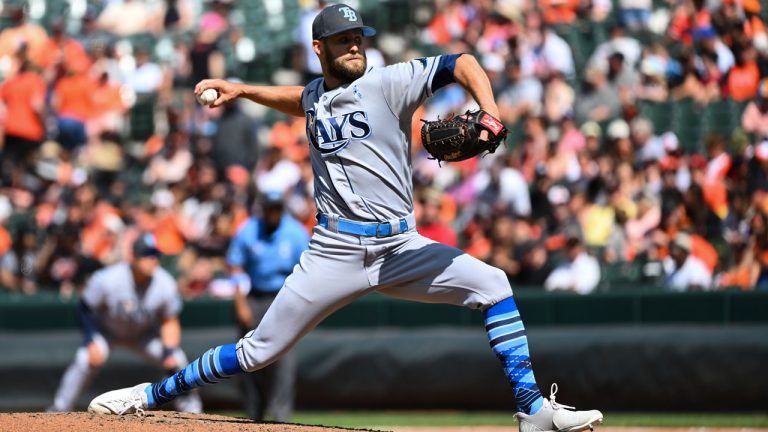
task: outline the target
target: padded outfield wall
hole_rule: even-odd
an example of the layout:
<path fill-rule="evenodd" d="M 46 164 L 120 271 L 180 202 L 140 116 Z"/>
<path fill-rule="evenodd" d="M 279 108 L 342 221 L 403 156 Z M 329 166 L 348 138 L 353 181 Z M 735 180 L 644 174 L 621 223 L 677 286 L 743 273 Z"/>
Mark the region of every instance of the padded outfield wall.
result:
<path fill-rule="evenodd" d="M 542 390 L 547 391 L 552 381 L 560 385 L 559 399 L 583 407 L 594 406 L 609 410 L 659 410 L 690 411 L 764 410 L 768 403 L 768 375 L 763 370 L 768 361 L 768 295 L 757 293 L 706 293 L 688 298 L 675 294 L 624 293 L 589 297 L 522 295 L 517 299 L 528 326 L 534 366 Z M 390 408 L 509 409 L 513 399 L 498 362 L 488 347 L 479 312 L 447 307 L 399 302 L 376 297 L 351 305 L 301 342 L 295 351 L 299 359 L 298 400 L 300 407 L 344 409 L 363 408 Z M 59 302 L 60 312 L 51 305 L 45 316 L 28 304 L 25 320 L 33 329 L 21 330 L 19 322 L 11 322 L 6 307 L 0 305 L 0 347 L 0 410 L 40 410 L 49 405 L 55 388 L 80 339 L 78 331 L 60 317 L 72 314 L 72 304 Z M 184 314 L 186 325 L 183 346 L 192 357 L 201 354 L 208 346 L 235 341 L 236 333 L 231 324 L 231 304 L 203 301 L 187 304 Z M 81 407 L 94 395 L 111 388 L 159 378 L 160 371 L 141 364 L 133 354 L 117 350 L 81 402 Z M 205 389 L 203 396 L 208 408 L 238 408 L 239 396 L 235 381 Z M 60 313 L 59 328 L 40 326 Z"/>

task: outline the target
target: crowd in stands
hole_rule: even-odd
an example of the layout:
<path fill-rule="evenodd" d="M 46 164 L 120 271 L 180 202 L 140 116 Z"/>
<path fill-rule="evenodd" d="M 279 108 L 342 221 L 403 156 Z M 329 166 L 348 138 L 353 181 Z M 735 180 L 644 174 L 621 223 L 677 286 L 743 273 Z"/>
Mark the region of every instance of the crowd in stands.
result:
<path fill-rule="evenodd" d="M 516 289 L 568 290 L 583 294 L 621 287 L 654 286 L 671 290 L 768 289 L 768 79 L 768 41 L 761 2 L 754 0 L 544 0 L 437 0 L 414 8 L 409 31 L 381 28 L 367 49 L 369 65 L 378 66 L 438 53 L 473 52 L 491 80 L 503 121 L 511 130 L 507 144 L 492 155 L 442 166 L 428 157 L 419 143 L 419 120 L 474 109 L 472 98 L 455 85 L 438 92 L 414 117 L 412 153 L 418 228 L 423 235 L 456 247 L 505 271 Z M 191 89 L 200 78 L 228 78 L 247 69 L 229 54 L 242 48 L 246 25 L 235 0 L 171 0 L 165 1 L 115 0 L 89 5 L 76 20 L 64 15 L 42 27 L 20 6 L 6 6 L 2 12 L 7 24 L 0 34 L 0 149 L 0 284 L 7 290 L 29 294 L 51 289 L 67 297 L 77 292 L 95 268 L 131 257 L 129 246 L 140 231 L 154 231 L 166 266 L 176 274 L 184 295 L 232 293 L 223 258 L 233 233 L 257 206 L 260 192 L 283 192 L 289 209 L 310 231 L 316 220 L 304 118 L 287 118 L 240 101 L 215 110 L 197 106 Z M 302 1 L 296 40 L 283 65 L 302 74 L 276 74 L 273 81 L 300 83 L 319 74 L 304 30 L 324 2 Z M 155 45 L 158 35 L 174 35 L 169 45 Z M 358 4 L 367 22 L 366 4 Z"/>

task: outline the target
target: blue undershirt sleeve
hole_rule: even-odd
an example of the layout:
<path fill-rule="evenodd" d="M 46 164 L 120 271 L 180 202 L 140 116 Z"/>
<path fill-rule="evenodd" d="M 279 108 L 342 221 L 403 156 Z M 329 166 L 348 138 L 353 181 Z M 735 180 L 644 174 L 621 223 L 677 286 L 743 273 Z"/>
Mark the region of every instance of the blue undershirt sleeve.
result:
<path fill-rule="evenodd" d="M 77 317 L 84 336 L 84 340 L 86 344 L 91 342 L 95 335 L 99 333 L 98 326 L 94 315 L 92 311 L 84 301 L 80 301 L 77 311 Z"/>
<path fill-rule="evenodd" d="M 455 82 L 454 71 L 457 59 L 463 54 L 458 54 L 444 55 L 440 57 L 431 85 L 430 89 L 432 93 L 447 85 Z"/>

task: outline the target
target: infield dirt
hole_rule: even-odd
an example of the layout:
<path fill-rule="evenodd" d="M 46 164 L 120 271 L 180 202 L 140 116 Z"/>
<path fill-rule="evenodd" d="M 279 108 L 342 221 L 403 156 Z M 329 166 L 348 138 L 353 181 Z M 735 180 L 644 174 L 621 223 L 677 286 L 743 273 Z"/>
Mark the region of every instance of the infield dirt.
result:
<path fill-rule="evenodd" d="M 119 432 L 280 432 L 318 432 L 361 431 L 367 429 L 353 429 L 323 426 L 279 423 L 255 423 L 248 419 L 213 415 L 199 415 L 160 411 L 154 411 L 143 417 L 133 415 L 127 416 L 105 416 L 81 412 L 71 413 L 0 413 L 0 432 L 65 432 L 69 431 L 86 432 L 114 431 Z M 595 432 L 766 432 L 768 429 L 750 428 L 661 428 L 599 427 Z M 507 427 L 396 427 L 385 429 L 395 432 L 516 432 L 517 424 Z"/>
<path fill-rule="evenodd" d="M 127 432 L 268 432 L 324 432 L 351 431 L 356 429 L 276 423 L 255 423 L 249 419 L 212 415 L 202 415 L 160 411 L 155 411 L 140 417 L 135 415 L 123 416 L 115 416 L 99 415 L 82 412 L 68 413 L 12 413 L 0 414 L 0 432 L 63 432 L 67 431 L 88 432 L 104 431 Z"/>

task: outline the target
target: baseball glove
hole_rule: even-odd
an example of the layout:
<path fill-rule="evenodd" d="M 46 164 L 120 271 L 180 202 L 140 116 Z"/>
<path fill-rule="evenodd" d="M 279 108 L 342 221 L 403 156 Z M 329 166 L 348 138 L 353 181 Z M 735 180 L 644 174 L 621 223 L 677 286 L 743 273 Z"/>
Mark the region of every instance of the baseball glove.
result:
<path fill-rule="evenodd" d="M 439 162 L 446 161 L 451 162 L 462 161 L 478 155 L 485 152 L 494 153 L 497 148 L 506 138 L 508 131 L 499 120 L 482 110 L 472 112 L 468 110 L 464 115 L 451 117 L 434 121 L 427 121 L 422 119 L 423 124 L 421 130 L 422 143 L 429 154 Z M 481 140 L 480 134 L 483 129 L 488 132 L 488 140 Z"/>

